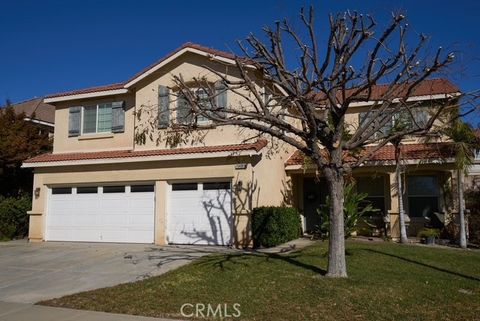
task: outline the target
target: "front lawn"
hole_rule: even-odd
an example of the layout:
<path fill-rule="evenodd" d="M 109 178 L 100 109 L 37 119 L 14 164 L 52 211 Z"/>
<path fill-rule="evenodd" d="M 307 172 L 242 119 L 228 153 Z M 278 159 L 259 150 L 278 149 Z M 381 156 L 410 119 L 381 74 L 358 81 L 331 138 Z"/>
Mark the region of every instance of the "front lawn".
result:
<path fill-rule="evenodd" d="M 329 279 L 321 276 L 326 268 L 326 243 L 318 243 L 299 252 L 286 255 L 252 254 L 227 254 L 204 257 L 193 263 L 161 276 L 133 283 L 81 293 L 40 303 L 45 305 L 139 315 L 175 318 L 181 318 L 180 307 L 186 303 L 209 303 L 215 307 L 219 304 L 228 304 L 230 311 L 234 303 L 240 303 L 241 320 L 415 320 L 480 320 L 480 252 L 444 249 L 379 242 L 349 241 L 347 245 L 348 279 Z"/>

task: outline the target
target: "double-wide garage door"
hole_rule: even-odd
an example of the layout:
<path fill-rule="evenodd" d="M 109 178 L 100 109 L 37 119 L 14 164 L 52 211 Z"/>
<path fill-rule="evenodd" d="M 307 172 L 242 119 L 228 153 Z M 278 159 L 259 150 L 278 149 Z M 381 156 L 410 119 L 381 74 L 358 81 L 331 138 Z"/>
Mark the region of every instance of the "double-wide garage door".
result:
<path fill-rule="evenodd" d="M 81 186 L 51 188 L 46 219 L 45 240 L 50 241 L 118 242 L 135 243 L 153 243 L 155 227 L 155 201 L 154 184 L 149 185 Z M 231 193 L 230 182 L 222 181 L 204 182 L 174 183 L 170 184 L 167 197 L 166 236 L 168 243 L 183 244 L 195 244 L 228 245 L 232 243 L 232 234 Z"/>
<path fill-rule="evenodd" d="M 48 206 L 48 211 L 46 219 L 46 227 L 45 240 L 50 241 L 74 241 L 99 242 L 154 243 L 154 185 L 118 185 L 116 186 L 98 186 L 64 187 L 52 188 Z"/>

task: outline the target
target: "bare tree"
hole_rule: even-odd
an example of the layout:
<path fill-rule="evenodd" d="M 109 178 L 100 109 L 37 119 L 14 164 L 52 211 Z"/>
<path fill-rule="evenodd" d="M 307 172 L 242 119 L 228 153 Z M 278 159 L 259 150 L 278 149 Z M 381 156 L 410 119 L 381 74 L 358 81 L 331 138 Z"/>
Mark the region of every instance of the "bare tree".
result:
<path fill-rule="evenodd" d="M 228 67 L 240 76 L 233 78 L 205 65 L 205 68 L 219 80 L 213 83 L 205 77 L 186 79 L 180 74 L 174 76 L 177 98 L 187 103 L 191 114 L 175 125 L 183 135 L 188 136 L 206 128 L 197 122 L 198 117 L 208 118 L 214 126 L 234 125 L 249 129 L 256 135 L 266 135 L 295 147 L 310 159 L 326 180 L 331 201 L 328 265 L 327 277 L 346 277 L 343 207 L 344 177 L 354 169 L 369 161 L 380 148 L 405 136 L 426 134 L 443 110 L 457 103 L 457 97 L 447 95 L 433 105 L 427 106 L 429 118 L 419 123 L 416 113 L 423 103 L 410 99 L 423 81 L 442 70 L 453 61 L 454 55 L 439 49 L 431 56 L 425 48 L 427 37 L 423 35 L 411 46 L 407 44 L 407 33 L 408 25 L 403 14 L 393 14 L 390 23 L 384 28 L 378 28 L 372 16 L 351 12 L 330 16 L 328 37 L 324 42 L 317 38 L 317 32 L 314 22 L 314 9 L 300 11 L 301 29 L 297 32 L 287 20 L 276 22 L 273 27 L 265 27 L 263 39 L 252 34 L 245 40 L 238 43 L 243 55 L 235 57 L 235 64 Z M 346 123 L 346 116 L 348 108 L 357 105 L 369 106 L 364 118 L 357 125 Z M 397 115 L 408 118 L 410 125 L 393 129 L 388 126 Z M 242 102 L 226 104 L 219 98 L 227 91 L 240 97 Z M 380 83 L 384 84 L 381 91 L 377 90 Z M 197 94 L 200 87 L 203 94 Z"/>

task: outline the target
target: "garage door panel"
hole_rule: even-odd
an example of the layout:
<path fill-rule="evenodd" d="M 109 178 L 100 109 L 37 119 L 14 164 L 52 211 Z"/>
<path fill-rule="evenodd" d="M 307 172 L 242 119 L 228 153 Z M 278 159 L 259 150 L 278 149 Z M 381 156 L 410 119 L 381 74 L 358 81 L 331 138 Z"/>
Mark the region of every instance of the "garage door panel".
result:
<path fill-rule="evenodd" d="M 76 194 L 72 188 L 72 194 L 52 194 L 49 198 L 46 222 L 46 240 L 97 242 L 122 242 L 153 243 L 154 237 L 154 192 L 130 193 L 127 187 L 123 193 L 90 193 Z"/>
<path fill-rule="evenodd" d="M 79 227 L 84 227 L 95 226 L 99 224 L 97 216 L 89 214 L 85 215 L 78 214 L 76 215 L 71 215 L 71 225 Z"/>

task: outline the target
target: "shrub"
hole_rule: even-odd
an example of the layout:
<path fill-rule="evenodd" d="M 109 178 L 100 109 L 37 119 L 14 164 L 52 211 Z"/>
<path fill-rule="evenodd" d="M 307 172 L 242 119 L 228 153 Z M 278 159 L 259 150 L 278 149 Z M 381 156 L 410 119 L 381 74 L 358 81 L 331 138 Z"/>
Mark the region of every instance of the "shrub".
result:
<path fill-rule="evenodd" d="M 418 238 L 426 238 L 433 237 L 438 238 L 440 234 L 440 233 L 439 229 L 428 228 L 424 228 L 419 231 L 417 235 Z"/>
<path fill-rule="evenodd" d="M 31 200 L 29 196 L 24 195 L 19 197 L 0 197 L 0 239 L 5 239 L 22 238 L 26 236 L 28 232 L 28 217 L 27 212 L 31 206 Z"/>
<path fill-rule="evenodd" d="M 374 208 L 366 199 L 369 195 L 366 193 L 357 193 L 355 190 L 355 184 L 346 184 L 344 190 L 344 228 L 345 238 L 350 237 L 354 231 L 356 231 L 359 220 L 367 214 L 371 214 L 379 211 L 379 209 Z M 331 202 L 329 197 L 327 197 L 325 206 L 318 209 L 318 212 L 321 217 L 321 223 L 315 228 L 314 236 L 323 239 L 328 238 L 330 227 L 330 212 Z M 367 225 L 369 225 L 367 221 Z"/>
<path fill-rule="evenodd" d="M 252 230 L 254 247 L 272 247 L 298 238 L 301 234 L 301 224 L 300 215 L 297 209 L 288 207 L 259 207 L 253 209 L 252 218 Z"/>

